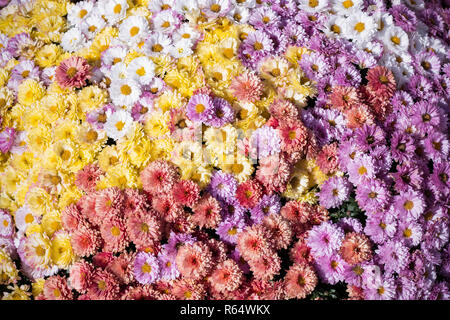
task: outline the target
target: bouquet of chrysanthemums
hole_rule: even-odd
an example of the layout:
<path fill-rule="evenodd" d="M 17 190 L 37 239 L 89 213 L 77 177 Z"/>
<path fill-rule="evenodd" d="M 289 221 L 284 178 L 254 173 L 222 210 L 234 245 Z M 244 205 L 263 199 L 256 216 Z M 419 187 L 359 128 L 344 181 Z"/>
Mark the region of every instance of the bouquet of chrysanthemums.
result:
<path fill-rule="evenodd" d="M 441 1 L 405 0 L 13 0 L 0 2 L 0 230 L 0 298 L 5 299 L 70 300 L 129 299 L 450 299 L 449 195 L 450 179 L 448 120 L 450 89 L 450 12 Z"/>

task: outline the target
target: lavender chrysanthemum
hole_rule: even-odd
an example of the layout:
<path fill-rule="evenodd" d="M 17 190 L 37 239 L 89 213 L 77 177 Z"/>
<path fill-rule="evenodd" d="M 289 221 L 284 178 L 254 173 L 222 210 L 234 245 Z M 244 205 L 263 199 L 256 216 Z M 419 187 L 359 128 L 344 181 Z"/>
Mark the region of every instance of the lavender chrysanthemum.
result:
<path fill-rule="evenodd" d="M 339 228 L 329 222 L 323 222 L 321 225 L 315 226 L 309 231 L 307 239 L 307 245 L 309 246 L 314 257 L 328 256 L 340 248 L 344 235 L 343 231 Z"/>
<path fill-rule="evenodd" d="M 265 216 L 272 214 L 277 214 L 280 212 L 281 206 L 280 199 L 278 195 L 274 194 L 275 195 L 264 195 L 258 205 L 251 209 L 251 218 L 254 223 L 260 223 Z"/>
<path fill-rule="evenodd" d="M 190 120 L 194 122 L 204 122 L 208 121 L 213 117 L 214 113 L 214 106 L 213 101 L 209 95 L 203 94 L 197 94 L 192 96 L 188 103 L 186 107 L 186 113 Z"/>
<path fill-rule="evenodd" d="M 149 253 L 143 252 L 139 252 L 136 257 L 134 263 L 134 275 L 137 281 L 142 284 L 150 284 L 156 282 L 160 277 L 160 269 L 158 261 L 156 257 Z"/>
<path fill-rule="evenodd" d="M 252 150 L 250 151 L 253 157 L 258 158 L 264 158 L 271 155 L 278 154 L 280 151 L 281 140 L 276 130 L 269 126 L 264 126 L 259 128 L 252 133 L 250 145 Z"/>
<path fill-rule="evenodd" d="M 351 185 L 345 177 L 334 176 L 330 178 L 322 184 L 321 189 L 319 195 L 319 200 L 321 205 L 327 209 L 331 208 L 335 208 L 339 206 L 348 199 L 351 189 Z"/>
<path fill-rule="evenodd" d="M 211 177 L 210 183 L 208 189 L 211 195 L 221 200 L 228 202 L 232 202 L 235 198 L 237 186 L 237 182 L 233 175 L 222 171 L 215 171 Z"/>

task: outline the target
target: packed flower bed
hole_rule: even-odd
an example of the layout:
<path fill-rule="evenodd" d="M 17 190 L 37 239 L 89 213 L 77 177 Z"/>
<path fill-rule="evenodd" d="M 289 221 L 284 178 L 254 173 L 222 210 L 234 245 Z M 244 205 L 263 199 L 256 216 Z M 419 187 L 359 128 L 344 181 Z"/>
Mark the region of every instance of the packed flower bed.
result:
<path fill-rule="evenodd" d="M 2 299 L 72 300 L 151 299 L 450 299 L 448 118 L 450 90 L 449 40 L 450 11 L 439 1 L 404 0 L 106 0 L 71 2 L 66 0 L 2 0 L 0 18 L 0 292 Z"/>

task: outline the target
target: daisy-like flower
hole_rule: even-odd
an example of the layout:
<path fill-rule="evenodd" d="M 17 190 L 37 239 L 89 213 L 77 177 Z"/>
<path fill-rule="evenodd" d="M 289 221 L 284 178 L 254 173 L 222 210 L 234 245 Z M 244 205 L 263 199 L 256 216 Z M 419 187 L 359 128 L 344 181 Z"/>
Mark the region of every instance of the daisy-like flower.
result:
<path fill-rule="evenodd" d="M 161 160 L 157 160 L 152 162 L 141 172 L 140 177 L 143 185 L 143 189 L 148 192 L 152 194 L 156 194 L 161 193 L 161 194 L 170 193 L 174 184 L 178 178 L 178 174 L 174 166 L 169 163 Z"/>
<path fill-rule="evenodd" d="M 387 272 L 395 272 L 399 273 L 406 267 L 409 260 L 409 251 L 407 247 L 403 243 L 399 241 L 393 241 L 391 240 L 379 246 L 379 247 L 376 251 L 381 263 L 384 267 Z"/>
<path fill-rule="evenodd" d="M 79 50 L 86 46 L 87 42 L 86 36 L 82 34 L 81 30 L 77 27 L 72 27 L 62 35 L 61 40 L 61 45 L 64 50 L 70 52 L 74 52 Z"/>
<path fill-rule="evenodd" d="M 164 34 L 170 34 L 175 30 L 177 29 L 180 23 L 179 19 L 174 13 L 172 10 L 164 10 L 155 15 L 152 20 L 154 29 L 156 32 L 160 32 Z"/>
<path fill-rule="evenodd" d="M 84 21 L 93 13 L 94 9 L 94 5 L 95 3 L 91 1 L 81 1 L 69 7 L 67 11 L 67 19 L 71 26 L 72 25 L 78 25 Z"/>
<path fill-rule="evenodd" d="M 238 216 L 231 216 L 222 221 L 217 227 L 216 232 L 219 236 L 221 240 L 234 244 L 237 243 L 237 239 L 240 232 L 244 230 L 246 226 L 245 222 L 243 218 Z"/>
<path fill-rule="evenodd" d="M 76 262 L 70 267 L 69 271 L 69 275 L 68 279 L 69 287 L 78 291 L 82 293 L 85 293 L 91 284 L 91 278 L 94 272 L 94 267 L 89 263 L 84 260 L 81 260 Z"/>
<path fill-rule="evenodd" d="M 422 239 L 423 235 L 423 231 L 421 225 L 414 221 L 408 221 L 405 219 L 398 224 L 397 234 L 396 238 L 402 241 L 406 246 L 410 247 L 418 245 Z"/>
<path fill-rule="evenodd" d="M 120 218 L 112 216 L 114 217 L 106 217 L 100 226 L 101 235 L 105 243 L 104 247 L 106 251 L 111 252 L 119 252 L 124 250 L 129 243 L 129 239 L 126 230 L 125 222 Z"/>
<path fill-rule="evenodd" d="M 141 16 L 130 16 L 121 23 L 119 27 L 119 33 L 118 38 L 124 43 L 130 45 L 136 44 L 142 40 L 148 33 L 148 28 L 149 28 L 147 20 Z"/>
<path fill-rule="evenodd" d="M 182 40 L 186 40 L 190 42 L 191 45 L 194 45 L 200 37 L 200 33 L 195 29 L 192 27 L 187 23 L 183 23 L 180 27 L 176 29 L 172 35 L 174 42 L 178 42 Z"/>
<path fill-rule="evenodd" d="M 155 282 L 159 279 L 160 275 L 160 271 L 159 264 L 157 258 L 153 255 L 149 253 L 143 252 L 139 252 L 136 256 L 134 263 L 134 275 L 137 281 L 142 284 L 150 284 Z"/>
<path fill-rule="evenodd" d="M 259 159 L 264 158 L 271 155 L 277 154 L 281 151 L 280 147 L 281 141 L 276 130 L 269 126 L 264 126 L 259 128 L 253 132 L 250 140 L 251 148 L 250 153 L 254 159 L 258 158 Z"/>
<path fill-rule="evenodd" d="M 232 81 L 229 89 L 237 99 L 247 102 L 253 102 L 257 100 L 261 96 L 263 89 L 263 85 L 259 77 L 255 73 L 247 71 L 235 77 Z"/>
<path fill-rule="evenodd" d="M 14 223 L 11 215 L 5 211 L 0 209 L 0 236 L 7 238 L 8 238 L 12 237 L 14 230 Z"/>
<path fill-rule="evenodd" d="M 126 17 L 126 13 L 129 7 L 129 6 L 126 0 L 108 0 L 99 4 L 99 9 L 102 15 L 104 15 L 108 22 L 112 25 L 118 22 Z"/>
<path fill-rule="evenodd" d="M 139 57 L 132 60 L 127 67 L 127 74 L 130 78 L 135 80 L 142 85 L 147 85 L 151 82 L 154 77 L 155 73 L 155 65 L 151 60 L 146 57 Z"/>
<path fill-rule="evenodd" d="M 137 246 L 143 248 L 151 246 L 161 238 L 161 222 L 156 216 L 155 211 L 147 211 L 141 210 L 133 213 L 129 213 L 126 218 L 126 226 L 127 232 L 131 241 Z"/>
<path fill-rule="evenodd" d="M 348 166 L 349 181 L 354 184 L 358 184 L 368 180 L 374 178 L 376 173 L 375 163 L 373 159 L 369 156 L 365 154 L 362 154 L 356 157 L 355 157 L 354 161 L 350 162 Z"/>
<path fill-rule="evenodd" d="M 86 19 L 83 19 L 82 23 L 81 21 L 80 27 L 83 33 L 88 39 L 92 39 L 93 38 L 106 26 L 106 22 L 98 13 L 94 12 L 94 13 L 89 14 Z"/>
<path fill-rule="evenodd" d="M 118 140 L 127 134 L 131 127 L 133 122 L 133 120 L 129 112 L 123 110 L 119 110 L 108 116 L 108 117 L 104 126 L 104 130 L 105 130 L 108 136 L 115 140 Z"/>
<path fill-rule="evenodd" d="M 90 164 L 86 166 L 83 169 L 78 171 L 75 178 L 75 182 L 76 186 L 83 190 L 83 191 L 88 192 L 94 191 L 97 183 L 99 181 L 100 177 L 103 173 L 103 172 L 99 167 L 98 165 L 94 164 Z"/>
<path fill-rule="evenodd" d="M 268 27 L 274 25 L 280 21 L 280 17 L 277 14 L 271 7 L 265 6 L 261 6 L 251 11 L 251 14 L 249 18 L 249 23 L 258 29 L 263 29 Z"/>
<path fill-rule="evenodd" d="M 321 279 L 326 283 L 331 284 L 335 284 L 340 281 L 344 281 L 344 274 L 346 269 L 348 269 L 348 265 L 345 260 L 343 260 L 341 256 L 337 254 L 333 253 L 333 254 L 320 257 L 315 259 L 315 264 L 317 268 L 318 273 Z"/>
<path fill-rule="evenodd" d="M 80 226 L 71 233 L 71 242 L 74 253 L 78 256 L 85 257 L 89 256 L 93 254 L 99 250 L 102 244 L 102 240 L 100 234 L 96 229 L 92 229 L 88 226 L 84 226 Z"/>
<path fill-rule="evenodd" d="M 236 197 L 239 202 L 243 207 L 248 208 L 253 208 L 260 200 L 262 195 L 262 191 L 261 186 L 256 180 L 249 180 L 245 182 L 238 185 L 236 192 Z"/>
<path fill-rule="evenodd" d="M 319 200 L 321 205 L 328 209 L 333 208 L 339 207 L 342 203 L 348 199 L 351 189 L 351 185 L 346 178 L 342 177 L 334 176 L 329 179 L 322 184 L 319 196 Z"/>
<path fill-rule="evenodd" d="M 67 283 L 66 277 L 58 276 L 53 276 L 45 280 L 43 290 L 43 294 L 46 300 L 73 300 L 73 295 Z"/>
<path fill-rule="evenodd" d="M 15 222 L 15 226 L 17 227 L 19 231 L 24 232 L 25 232 L 27 228 L 31 225 L 40 223 L 41 217 L 38 213 L 33 212 L 29 207 L 29 206 L 25 204 L 25 205 L 16 210 L 14 218 Z"/>
<path fill-rule="evenodd" d="M 147 55 L 152 56 L 158 56 L 162 54 L 166 54 L 170 52 L 172 42 L 171 38 L 167 35 L 160 32 L 152 32 L 152 33 L 146 40 L 143 48 L 143 52 Z"/>
<path fill-rule="evenodd" d="M 160 275 L 162 280 L 173 280 L 179 277 L 180 274 L 176 265 L 176 254 L 170 254 L 167 250 L 163 250 L 162 252 L 158 254 L 158 259 L 160 267 Z"/>
<path fill-rule="evenodd" d="M 362 42 L 369 41 L 374 35 L 376 31 L 375 23 L 373 18 L 367 14 L 361 11 L 357 11 L 346 19 L 346 22 L 344 30 L 345 36 L 350 39 L 357 42 Z"/>
<path fill-rule="evenodd" d="M 330 2 L 329 0 L 301 0 L 299 1 L 298 2 L 298 8 L 305 11 L 313 13 L 325 11 L 328 9 Z"/>
<path fill-rule="evenodd" d="M 401 215 L 408 219 L 418 219 L 424 211 L 424 206 L 425 206 L 423 198 L 420 194 L 410 189 L 394 197 L 394 204 L 397 212 Z"/>
<path fill-rule="evenodd" d="M 407 34 L 401 27 L 392 26 L 386 30 L 383 35 L 382 39 L 384 44 L 387 49 L 394 54 L 397 54 L 408 49 L 409 43 L 409 39 Z"/>
<path fill-rule="evenodd" d="M 193 222 L 201 228 L 216 228 L 221 219 L 220 213 L 221 209 L 219 202 L 216 199 L 209 195 L 204 195 L 193 208 L 193 213 L 192 218 Z"/>
<path fill-rule="evenodd" d="M 192 122 L 199 122 L 209 120 L 213 115 L 214 111 L 214 107 L 213 102 L 210 96 L 205 94 L 197 94 L 192 96 L 188 103 L 186 107 L 186 114 Z"/>
<path fill-rule="evenodd" d="M 91 279 L 91 284 L 88 289 L 87 294 L 90 300 L 113 300 L 117 299 L 120 289 L 119 283 L 118 282 L 113 274 L 105 270 L 97 269 L 94 273 Z"/>
<path fill-rule="evenodd" d="M 29 236 L 21 238 L 18 247 L 17 246 L 18 253 L 22 261 L 30 267 L 34 268 L 49 268 L 51 261 L 51 244 L 46 234 L 34 233 Z"/>
<path fill-rule="evenodd" d="M 384 277 L 379 276 L 374 279 L 371 284 L 367 286 L 364 291 L 365 297 L 366 299 L 375 300 L 392 300 L 395 296 L 395 283 L 394 279 L 386 276 Z"/>
<path fill-rule="evenodd" d="M 341 229 L 328 222 L 325 222 L 317 226 L 315 226 L 308 232 L 307 243 L 311 249 L 311 253 L 316 257 L 320 257 L 330 255 L 338 250 L 341 246 L 344 235 Z"/>
<path fill-rule="evenodd" d="M 386 184 L 382 180 L 376 179 L 371 179 L 358 185 L 356 191 L 356 199 L 361 209 L 371 212 L 377 212 L 385 207 L 390 199 L 388 190 Z"/>
<path fill-rule="evenodd" d="M 363 3 L 363 0 L 332 0 L 332 9 L 337 12 L 339 16 L 343 15 L 348 16 L 360 10 Z"/>
<path fill-rule="evenodd" d="M 193 54 L 192 45 L 191 41 L 187 39 L 182 39 L 173 43 L 169 50 L 170 55 L 175 58 L 179 59 L 180 58 L 189 56 Z"/>
<path fill-rule="evenodd" d="M 248 59 L 258 59 L 267 55 L 273 50 L 273 42 L 269 36 L 263 31 L 257 30 L 257 31 L 250 33 L 241 45 L 240 49 L 243 55 Z"/>
<path fill-rule="evenodd" d="M 393 215 L 389 212 L 383 212 L 373 215 L 369 215 L 364 230 L 365 233 L 370 236 L 371 240 L 377 243 L 383 243 L 388 240 L 393 238 L 396 232 L 397 228 L 397 223 Z"/>
<path fill-rule="evenodd" d="M 3 153 L 7 153 L 11 149 L 13 145 L 16 132 L 14 128 L 5 128 L 0 134 L 0 151 Z"/>
<path fill-rule="evenodd" d="M 130 110 L 133 106 L 138 100 L 141 94 L 141 89 L 139 85 L 136 81 L 129 79 L 118 79 L 113 81 L 109 89 L 110 96 L 113 103 L 117 106 L 122 108 L 124 107 Z"/>
<path fill-rule="evenodd" d="M 231 8 L 231 4 L 230 0 L 199 0 L 199 4 L 202 10 L 206 17 L 213 19 L 225 16 Z"/>
<path fill-rule="evenodd" d="M 212 195 L 220 200 L 228 201 L 233 201 L 236 193 L 237 186 L 237 182 L 233 175 L 226 173 L 222 171 L 215 171 L 211 177 L 210 184 L 208 189 L 211 194 Z"/>

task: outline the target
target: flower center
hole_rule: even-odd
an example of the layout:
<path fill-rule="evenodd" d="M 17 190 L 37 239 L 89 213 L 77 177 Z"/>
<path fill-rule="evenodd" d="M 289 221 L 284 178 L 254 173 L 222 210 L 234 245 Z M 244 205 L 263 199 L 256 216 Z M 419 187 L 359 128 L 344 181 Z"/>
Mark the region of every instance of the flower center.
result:
<path fill-rule="evenodd" d="M 141 226 L 141 231 L 146 232 L 150 231 L 149 230 L 149 226 L 145 223 L 142 223 Z"/>
<path fill-rule="evenodd" d="M 347 0 L 342 3 L 343 7 L 347 9 L 353 6 L 354 5 L 353 1 L 349 0 Z"/>
<path fill-rule="evenodd" d="M 367 170 L 366 167 L 362 166 L 358 169 L 358 171 L 359 175 L 363 175 L 367 174 Z"/>
<path fill-rule="evenodd" d="M 253 46 L 255 50 L 262 50 L 263 48 L 263 44 L 260 42 L 256 41 Z"/>
<path fill-rule="evenodd" d="M 61 294 L 59 289 L 55 289 L 53 290 L 53 294 L 56 298 L 60 297 Z"/>
<path fill-rule="evenodd" d="M 291 130 L 288 135 L 289 137 L 289 139 L 294 140 L 296 137 L 296 132 L 293 130 Z"/>
<path fill-rule="evenodd" d="M 406 228 L 403 232 L 404 237 L 409 238 L 411 237 L 412 233 L 412 231 L 408 228 Z"/>
<path fill-rule="evenodd" d="M 44 248 L 41 246 L 37 246 L 39 247 L 36 247 L 35 251 L 37 255 L 41 257 L 42 256 L 44 256 L 46 252 Z"/>
<path fill-rule="evenodd" d="M 265 25 L 266 24 L 270 22 L 270 18 L 268 16 L 264 16 L 262 19 L 262 21 Z"/>
<path fill-rule="evenodd" d="M 314 8 L 318 6 L 319 2 L 318 0 L 309 0 L 309 6 L 312 8 Z"/>
<path fill-rule="evenodd" d="M 400 41 L 401 42 L 399 37 L 395 36 L 392 36 L 391 38 L 391 42 L 395 44 L 396 45 L 400 45 Z"/>
<path fill-rule="evenodd" d="M 61 154 L 61 158 L 64 162 L 65 161 L 69 160 L 71 155 L 70 151 L 66 150 L 64 150 Z"/>
<path fill-rule="evenodd" d="M 113 226 L 111 229 L 111 234 L 116 237 L 120 235 L 120 230 L 117 226 Z"/>
<path fill-rule="evenodd" d="M 118 121 L 115 125 L 116 129 L 119 131 L 120 131 L 124 128 L 125 124 L 123 121 Z"/>
<path fill-rule="evenodd" d="M 202 104 L 197 104 L 195 107 L 195 111 L 200 114 L 201 113 L 205 111 L 205 106 Z"/>
<path fill-rule="evenodd" d="M 103 290 L 107 289 L 106 288 L 106 282 L 104 280 L 100 280 L 97 285 L 98 289 Z"/>
<path fill-rule="evenodd" d="M 363 22 L 359 22 L 354 26 L 354 30 L 355 30 L 360 33 L 364 31 L 365 29 L 365 24 Z"/>
<path fill-rule="evenodd" d="M 140 29 L 139 27 L 133 26 L 130 30 L 130 36 L 134 37 L 135 36 L 139 33 Z"/>
<path fill-rule="evenodd" d="M 244 168 L 242 164 L 233 164 L 232 167 L 232 171 L 234 174 L 238 174 L 242 172 Z"/>
<path fill-rule="evenodd" d="M 382 229 L 385 229 L 386 228 L 386 224 L 384 222 L 380 222 L 379 225 Z"/>
<path fill-rule="evenodd" d="M 88 13 L 86 9 L 81 9 L 79 12 L 79 18 L 81 18 L 81 19 L 85 17 L 87 13 Z"/>
<path fill-rule="evenodd" d="M 383 288 L 382 286 L 377 289 L 378 294 L 382 295 L 382 293 L 383 295 L 385 291 L 384 286 Z"/>
<path fill-rule="evenodd" d="M 8 227 L 9 223 L 7 220 L 3 220 L 3 223 L 4 227 Z"/>
<path fill-rule="evenodd" d="M 299 275 L 297 281 L 298 285 L 303 286 L 304 286 L 306 282 L 304 277 L 301 275 Z"/>
<path fill-rule="evenodd" d="M 443 183 L 447 183 L 448 181 L 448 175 L 445 173 L 441 173 L 439 174 L 439 178 Z"/>
<path fill-rule="evenodd" d="M 156 44 L 152 46 L 152 51 L 155 52 L 161 52 L 163 48 L 160 44 Z"/>
<path fill-rule="evenodd" d="M 431 115 L 427 113 L 426 113 L 422 115 L 422 118 L 423 122 L 429 122 L 431 119 Z"/>
<path fill-rule="evenodd" d="M 136 70 L 136 74 L 140 76 L 144 76 L 146 73 L 145 69 L 146 68 L 142 67 Z"/>
<path fill-rule="evenodd" d="M 403 204 L 405 205 L 403 205 L 406 210 L 412 210 L 414 206 L 414 203 L 412 201 L 408 200 Z"/>
<path fill-rule="evenodd" d="M 129 85 L 125 84 L 121 86 L 121 90 L 120 88 L 122 94 L 125 95 L 130 95 L 131 93 L 131 87 Z"/>
<path fill-rule="evenodd" d="M 398 150 L 402 152 L 405 152 L 406 148 L 406 144 L 404 143 L 400 143 L 397 147 Z"/>
<path fill-rule="evenodd" d="M 371 192 L 368 194 L 369 198 L 373 199 L 377 197 L 377 193 L 372 191 L 373 192 Z"/>
<path fill-rule="evenodd" d="M 122 10 L 122 8 L 121 4 L 117 4 L 114 8 L 113 10 L 115 14 L 119 14 Z"/>
<path fill-rule="evenodd" d="M 151 266 L 148 264 L 146 263 L 145 262 L 141 268 L 141 271 L 144 273 L 150 273 L 152 270 Z"/>
<path fill-rule="evenodd" d="M 226 232 L 230 235 L 236 235 L 237 231 L 238 230 L 234 227 L 230 229 Z"/>
<path fill-rule="evenodd" d="M 218 4 L 213 4 L 213 6 L 212 4 L 210 8 L 211 10 L 211 11 L 216 13 L 220 11 L 221 10 L 221 6 Z"/>
<path fill-rule="evenodd" d="M 34 220 L 34 218 L 32 214 L 30 213 L 28 213 L 25 217 L 25 219 L 24 219 L 27 224 L 29 224 L 33 222 Z"/>
<path fill-rule="evenodd" d="M 427 61 L 423 61 L 422 60 L 421 65 L 423 68 L 423 69 L 428 70 L 431 68 L 431 64 Z"/>
<path fill-rule="evenodd" d="M 71 78 L 73 78 L 76 74 L 77 73 L 77 69 L 74 67 L 70 67 L 66 72 L 67 76 Z"/>
<path fill-rule="evenodd" d="M 341 32 L 341 28 L 335 24 L 334 23 L 331 27 L 331 31 L 337 34 L 340 34 Z"/>
<path fill-rule="evenodd" d="M 166 28 L 170 27 L 170 22 L 169 21 L 165 21 L 165 22 L 161 24 L 161 27 Z"/>

